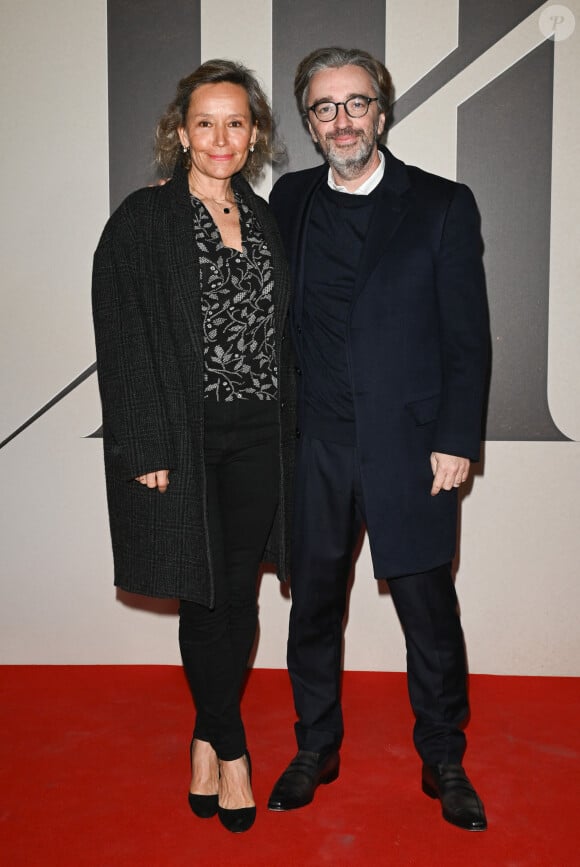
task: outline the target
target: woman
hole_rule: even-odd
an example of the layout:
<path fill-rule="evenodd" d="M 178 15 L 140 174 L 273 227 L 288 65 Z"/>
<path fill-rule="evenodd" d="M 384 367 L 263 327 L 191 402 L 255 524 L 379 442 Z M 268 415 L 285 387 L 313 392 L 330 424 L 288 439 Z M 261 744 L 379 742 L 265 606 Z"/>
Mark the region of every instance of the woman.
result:
<path fill-rule="evenodd" d="M 230 831 L 245 831 L 253 824 L 256 810 L 251 788 L 250 765 L 240 710 L 240 693 L 257 626 L 256 579 L 261 559 L 276 561 L 280 579 L 287 578 L 291 465 L 295 432 L 291 353 L 283 335 L 289 299 L 289 281 L 278 231 L 265 203 L 253 193 L 245 178 L 256 178 L 272 149 L 272 116 L 260 86 L 246 68 L 228 61 L 212 59 L 179 83 L 176 96 L 157 128 L 157 154 L 160 165 L 174 167 L 171 183 L 131 194 L 108 221 L 94 258 L 93 301 L 99 383 L 102 398 L 106 481 L 117 586 L 136 593 L 180 599 L 179 639 L 182 657 L 197 712 L 191 748 L 190 807 L 203 819 L 216 814 Z"/>

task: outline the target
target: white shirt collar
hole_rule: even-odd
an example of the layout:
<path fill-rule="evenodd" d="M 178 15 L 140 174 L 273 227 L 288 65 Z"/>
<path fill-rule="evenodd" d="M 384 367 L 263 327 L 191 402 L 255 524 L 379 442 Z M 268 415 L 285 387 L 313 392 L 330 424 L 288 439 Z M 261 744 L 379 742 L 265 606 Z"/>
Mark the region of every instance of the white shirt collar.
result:
<path fill-rule="evenodd" d="M 367 195 L 373 191 L 379 184 L 384 176 L 385 166 L 385 158 L 383 153 L 379 149 L 378 153 L 380 162 L 373 174 L 366 179 L 356 190 L 348 190 L 343 186 L 336 184 L 333 177 L 331 168 L 329 168 L 328 175 L 328 186 L 332 189 L 339 192 L 355 195 Z"/>

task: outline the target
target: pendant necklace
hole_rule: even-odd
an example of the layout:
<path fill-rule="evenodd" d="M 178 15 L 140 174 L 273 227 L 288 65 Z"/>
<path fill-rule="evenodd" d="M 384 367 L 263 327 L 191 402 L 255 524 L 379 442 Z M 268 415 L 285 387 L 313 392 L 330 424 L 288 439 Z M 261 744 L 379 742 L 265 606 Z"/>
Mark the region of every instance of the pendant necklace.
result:
<path fill-rule="evenodd" d="M 212 202 L 223 211 L 223 213 L 227 215 L 231 213 L 231 209 L 236 206 L 235 201 L 231 202 L 226 199 L 221 202 L 210 197 L 203 197 L 196 192 L 198 191 L 192 190 L 193 195 L 194 195 L 203 202 L 207 199 Z"/>
<path fill-rule="evenodd" d="M 231 209 L 235 206 L 235 202 L 229 202 L 227 199 L 221 202 L 212 198 L 208 199 L 215 204 L 221 209 L 222 209 L 224 214 L 231 214 Z"/>

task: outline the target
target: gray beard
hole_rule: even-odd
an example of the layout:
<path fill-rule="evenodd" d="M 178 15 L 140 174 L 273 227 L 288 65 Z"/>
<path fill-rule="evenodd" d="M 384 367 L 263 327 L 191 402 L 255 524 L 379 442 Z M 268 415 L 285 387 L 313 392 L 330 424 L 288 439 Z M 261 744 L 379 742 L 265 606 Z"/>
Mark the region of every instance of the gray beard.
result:
<path fill-rule="evenodd" d="M 375 140 L 370 140 L 364 134 L 359 137 L 357 153 L 348 155 L 342 155 L 339 149 L 333 148 L 333 139 L 323 141 L 325 146 L 321 146 L 327 161 L 337 175 L 345 180 L 354 180 L 364 171 L 373 156 L 375 148 Z M 378 130 L 375 129 L 375 137 Z"/>

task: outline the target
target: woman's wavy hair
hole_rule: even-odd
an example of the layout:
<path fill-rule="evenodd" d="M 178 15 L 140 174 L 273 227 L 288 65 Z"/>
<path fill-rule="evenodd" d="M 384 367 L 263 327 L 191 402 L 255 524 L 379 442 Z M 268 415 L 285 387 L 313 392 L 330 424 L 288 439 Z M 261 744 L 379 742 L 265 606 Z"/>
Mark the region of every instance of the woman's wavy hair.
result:
<path fill-rule="evenodd" d="M 224 59 L 213 59 L 205 62 L 192 73 L 179 82 L 174 100 L 170 104 L 158 123 L 155 139 L 155 161 L 162 171 L 172 171 L 180 154 L 187 171 L 191 166 L 190 153 L 183 153 L 178 134 L 178 128 L 184 127 L 192 93 L 199 87 L 205 84 L 220 83 L 226 82 L 242 86 L 247 93 L 253 123 L 257 125 L 257 138 L 253 152 L 250 152 L 241 173 L 251 182 L 260 176 L 266 161 L 274 160 L 282 154 L 283 150 L 274 144 L 274 127 L 272 114 L 269 103 L 261 87 L 253 73 L 242 64 Z"/>
<path fill-rule="evenodd" d="M 378 99 L 378 109 L 388 117 L 393 95 L 392 80 L 390 75 L 384 64 L 362 49 L 348 49 L 334 46 L 315 50 L 301 61 L 297 69 L 294 82 L 294 92 L 299 111 L 306 123 L 308 116 L 308 93 L 311 80 L 315 74 L 328 68 L 339 68 L 349 65 L 361 67 L 369 74 L 375 94 Z"/>

